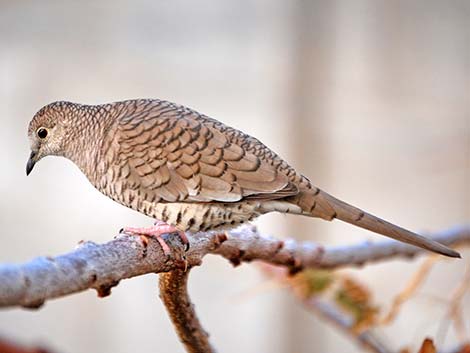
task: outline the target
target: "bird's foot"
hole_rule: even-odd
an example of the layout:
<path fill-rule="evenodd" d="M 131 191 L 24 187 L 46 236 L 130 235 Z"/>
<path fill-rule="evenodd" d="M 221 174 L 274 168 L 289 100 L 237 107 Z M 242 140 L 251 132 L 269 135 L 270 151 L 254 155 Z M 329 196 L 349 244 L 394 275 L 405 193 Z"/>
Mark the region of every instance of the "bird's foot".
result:
<path fill-rule="evenodd" d="M 124 233 L 130 235 L 140 236 L 143 242 L 145 243 L 145 237 L 152 237 L 156 239 L 159 243 L 163 251 L 166 256 L 171 256 L 171 249 L 165 241 L 161 236 L 165 234 L 177 233 L 179 236 L 184 246 L 186 251 L 189 249 L 189 242 L 187 237 L 185 233 L 170 225 L 166 223 L 161 221 L 157 221 L 152 227 L 144 227 L 140 228 L 130 227 L 126 227 L 121 230 L 121 233 Z"/>

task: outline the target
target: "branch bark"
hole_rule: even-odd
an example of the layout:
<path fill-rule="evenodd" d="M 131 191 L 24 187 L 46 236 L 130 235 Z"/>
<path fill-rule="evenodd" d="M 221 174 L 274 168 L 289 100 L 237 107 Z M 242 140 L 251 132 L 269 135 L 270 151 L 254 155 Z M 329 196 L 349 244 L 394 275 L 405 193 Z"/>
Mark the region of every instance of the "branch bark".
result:
<path fill-rule="evenodd" d="M 244 227 L 226 234 L 198 234 L 189 236 L 190 250 L 181 256 L 183 246 L 176 237 L 168 236 L 174 254 L 181 254 L 165 258 L 157 241 L 151 240 L 147 246 L 136 237 L 121 235 L 106 244 L 96 244 L 92 242 L 81 243 L 74 251 L 57 257 L 40 257 L 26 263 L 17 265 L 7 264 L 0 265 L 0 307 L 19 306 L 34 308 L 41 306 L 45 300 L 60 297 L 92 288 L 96 289 L 100 296 L 108 295 L 111 288 L 121 280 L 148 273 L 160 273 L 182 268 L 185 263 L 190 267 L 201 265 L 204 255 L 215 254 L 228 258 L 235 266 L 244 261 L 258 260 L 288 267 L 294 272 L 306 268 L 335 268 L 343 266 L 356 266 L 392 258 L 410 258 L 425 251 L 418 248 L 391 240 L 382 240 L 374 243 L 366 242 L 355 245 L 326 247 L 310 242 L 298 242 L 294 240 L 281 241 L 269 236 L 260 234 L 253 227 Z M 455 228 L 431 235 L 430 237 L 446 245 L 454 245 L 470 242 L 470 226 Z"/>
<path fill-rule="evenodd" d="M 185 346 L 188 353 L 214 353 L 215 349 L 209 343 L 209 336 L 200 323 L 195 312 L 194 306 L 190 300 L 187 289 L 187 283 L 189 275 L 189 270 L 182 270 L 178 269 L 167 273 L 161 273 L 159 279 L 160 297 L 163 301 L 179 337 L 181 341 Z"/>

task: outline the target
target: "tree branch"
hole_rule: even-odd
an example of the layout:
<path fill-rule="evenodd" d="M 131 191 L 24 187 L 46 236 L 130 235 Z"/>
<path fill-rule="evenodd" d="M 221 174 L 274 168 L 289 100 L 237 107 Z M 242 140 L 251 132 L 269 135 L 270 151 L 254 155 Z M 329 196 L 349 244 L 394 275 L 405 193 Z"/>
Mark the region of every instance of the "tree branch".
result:
<path fill-rule="evenodd" d="M 51 352 L 41 347 L 28 348 L 21 346 L 10 341 L 7 341 L 1 338 L 0 339 L 0 352 L 3 353 L 49 353 Z"/>
<path fill-rule="evenodd" d="M 301 299 L 304 306 L 309 310 L 314 312 L 336 326 L 340 330 L 348 335 L 365 349 L 371 352 L 378 353 L 391 353 L 395 351 L 383 344 L 374 334 L 371 330 L 367 330 L 361 333 L 354 332 L 354 323 L 352 319 L 340 311 L 334 306 L 318 298 L 311 297 L 302 299 Z"/>
<path fill-rule="evenodd" d="M 258 233 L 253 227 L 245 227 L 233 231 L 226 235 L 214 234 L 198 234 L 189 236 L 191 246 L 184 259 L 181 255 L 165 258 L 157 241 L 151 240 L 147 246 L 137 237 L 121 235 L 106 244 L 96 244 L 92 242 L 83 242 L 72 252 L 56 257 L 40 257 L 27 263 L 17 265 L 5 264 L 0 266 L 0 307 L 19 306 L 34 308 L 43 304 L 45 300 L 63 296 L 92 288 L 96 289 L 100 296 L 108 295 L 112 287 L 118 284 L 120 280 L 152 272 L 158 273 L 181 269 L 183 263 L 190 267 L 200 265 L 204 256 L 208 254 L 216 254 L 227 258 L 235 265 L 245 261 L 258 260 L 288 267 L 294 272 L 304 268 L 334 268 L 342 266 L 361 265 L 386 259 L 402 257 L 410 258 L 425 251 L 418 248 L 391 240 L 382 240 L 374 243 L 366 242 L 357 245 L 324 247 L 311 242 L 298 242 L 294 240 L 281 241 Z M 460 227 L 434 234 L 430 237 L 446 245 L 455 245 L 470 242 L 470 227 Z M 169 237 L 173 252 L 180 254 L 183 246 L 179 241 L 172 241 L 178 237 Z"/>
<path fill-rule="evenodd" d="M 185 346 L 188 353 L 212 353 L 216 351 L 211 346 L 208 339 L 209 335 L 202 327 L 196 315 L 194 307 L 190 300 L 187 290 L 187 282 L 189 274 L 189 270 L 177 270 L 160 274 L 159 282 L 160 296 L 165 305 L 179 337 L 181 341 Z"/>

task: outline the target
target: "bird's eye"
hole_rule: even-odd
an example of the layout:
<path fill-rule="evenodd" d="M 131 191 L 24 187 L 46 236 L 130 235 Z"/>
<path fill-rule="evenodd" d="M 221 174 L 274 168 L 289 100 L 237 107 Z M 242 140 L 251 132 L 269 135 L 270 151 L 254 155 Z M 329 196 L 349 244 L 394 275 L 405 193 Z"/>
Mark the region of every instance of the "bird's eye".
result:
<path fill-rule="evenodd" d="M 37 130 L 37 136 L 41 139 L 45 139 L 48 135 L 48 130 L 45 128 L 42 127 Z"/>

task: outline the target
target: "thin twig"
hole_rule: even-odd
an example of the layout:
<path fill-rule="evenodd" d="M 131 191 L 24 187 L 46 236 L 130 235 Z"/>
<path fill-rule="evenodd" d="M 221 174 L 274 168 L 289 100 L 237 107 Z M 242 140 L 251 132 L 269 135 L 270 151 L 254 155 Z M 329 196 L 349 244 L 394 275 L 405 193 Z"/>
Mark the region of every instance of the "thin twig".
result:
<path fill-rule="evenodd" d="M 409 300 L 416 292 L 420 287 L 425 279 L 427 278 L 432 267 L 437 261 L 440 258 L 436 255 L 428 258 L 426 260 L 413 275 L 411 279 L 407 283 L 405 287 L 394 299 L 391 307 L 389 311 L 381 321 L 380 324 L 383 325 L 389 325 L 397 316 L 403 304 Z"/>
<path fill-rule="evenodd" d="M 452 319 L 454 324 L 455 330 L 458 336 L 461 341 L 468 341 L 469 337 L 466 331 L 464 318 L 462 316 L 462 302 L 463 298 L 468 291 L 470 287 L 470 268 L 468 265 L 464 277 L 464 278 L 459 286 L 455 290 L 451 297 L 448 316 Z"/>
<path fill-rule="evenodd" d="M 319 315 L 358 342 L 363 348 L 375 353 L 391 353 L 394 351 L 386 346 L 369 330 L 364 331 L 359 334 L 354 330 L 354 320 L 348 316 L 344 314 L 334 306 L 325 301 L 315 297 L 311 297 L 306 299 L 301 299 L 305 307 L 311 311 Z"/>

